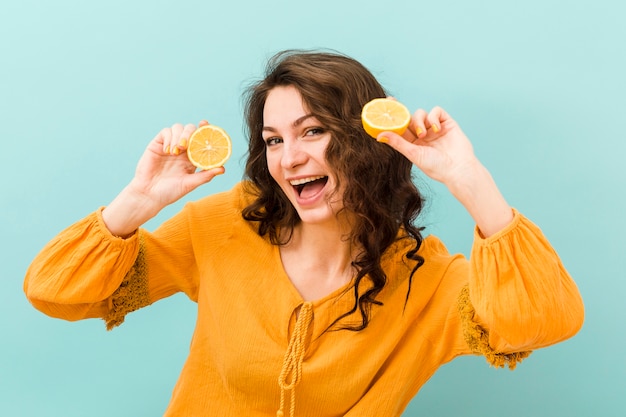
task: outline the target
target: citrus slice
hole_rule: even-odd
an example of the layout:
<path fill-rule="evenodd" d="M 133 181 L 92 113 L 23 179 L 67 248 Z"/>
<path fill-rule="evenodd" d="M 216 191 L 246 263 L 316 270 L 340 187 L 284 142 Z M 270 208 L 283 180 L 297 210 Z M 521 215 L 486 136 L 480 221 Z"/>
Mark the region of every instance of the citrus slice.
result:
<path fill-rule="evenodd" d="M 363 126 L 366 132 L 375 139 L 382 132 L 387 131 L 391 131 L 401 135 L 406 131 L 411 119 L 411 115 L 408 109 L 398 101 L 386 98 L 378 98 L 369 102 L 363 107 L 361 117 Z"/>
<path fill-rule="evenodd" d="M 190 161 L 193 165 L 203 170 L 219 167 L 224 165 L 231 155 L 232 149 L 232 143 L 230 138 L 226 132 L 220 127 L 212 125 L 204 125 L 195 130 L 189 139 L 187 150 L 187 154 Z"/>

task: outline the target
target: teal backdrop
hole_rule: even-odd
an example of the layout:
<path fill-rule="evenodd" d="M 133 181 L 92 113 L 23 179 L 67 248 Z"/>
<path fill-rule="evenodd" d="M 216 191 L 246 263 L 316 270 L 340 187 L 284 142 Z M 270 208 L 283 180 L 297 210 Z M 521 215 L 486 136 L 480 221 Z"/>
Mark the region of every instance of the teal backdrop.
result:
<path fill-rule="evenodd" d="M 564 343 L 537 351 L 514 371 L 490 368 L 481 357 L 464 357 L 444 366 L 413 399 L 404 416 L 516 416 L 625 417 L 626 356 L 624 245 L 626 81 L 626 3 L 620 0 L 462 0 L 252 1 L 134 0 L 83 1 L 6 0 L 0 6 L 0 125 L 2 137 L 0 227 L 4 239 L 0 256 L 0 415 L 10 417 L 161 416 L 187 353 L 197 306 L 180 294 L 130 315 L 124 325 L 108 333 L 100 319 L 71 323 L 46 317 L 32 308 L 23 295 L 22 278 L 33 256 L 61 229 L 108 202 L 126 185 L 147 142 L 162 128 L 176 122 L 196 122 L 204 118 L 227 129 L 234 139 L 234 154 L 224 175 L 166 210 L 146 226 L 151 229 L 178 210 L 185 201 L 229 188 L 241 178 L 244 152 L 241 94 L 247 84 L 261 74 L 266 58 L 284 48 L 331 48 L 355 57 L 371 69 L 392 94 L 413 109 L 442 105 L 459 121 L 510 203 L 539 224 L 576 280 L 586 303 L 586 320 L 580 334 Z M 423 223 L 455 252 L 469 253 L 473 222 L 441 186 L 424 181 L 431 202 Z"/>

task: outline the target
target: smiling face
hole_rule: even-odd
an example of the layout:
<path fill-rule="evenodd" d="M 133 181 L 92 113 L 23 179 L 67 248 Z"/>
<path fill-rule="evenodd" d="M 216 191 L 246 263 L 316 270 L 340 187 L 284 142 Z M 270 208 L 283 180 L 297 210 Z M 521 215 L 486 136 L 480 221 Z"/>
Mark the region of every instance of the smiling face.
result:
<path fill-rule="evenodd" d="M 336 179 L 326 161 L 325 155 L 326 149 L 331 139 L 331 134 L 309 110 L 304 102 L 298 90 L 291 85 L 272 88 L 266 99 L 263 112 L 263 138 L 266 144 L 267 165 L 271 176 L 281 188 L 298 213 L 303 223 L 321 223 L 335 220 L 337 211 L 341 208 L 336 196 Z"/>

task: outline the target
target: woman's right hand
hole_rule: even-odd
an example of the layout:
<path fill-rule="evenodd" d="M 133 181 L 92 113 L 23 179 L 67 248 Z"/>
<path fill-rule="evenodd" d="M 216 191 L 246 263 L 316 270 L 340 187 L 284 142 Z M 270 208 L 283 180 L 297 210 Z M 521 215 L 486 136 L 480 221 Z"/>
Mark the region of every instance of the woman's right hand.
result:
<path fill-rule="evenodd" d="M 224 167 L 215 168 L 210 170 L 196 172 L 196 167 L 188 160 L 186 150 L 189 138 L 196 129 L 194 124 L 176 124 L 160 131 L 149 144 L 139 161 L 136 169 L 135 176 L 128 186 L 105 208 L 102 214 L 106 225 L 112 234 L 123 237 L 130 235 L 140 226 L 153 217 L 163 208 L 179 199 L 201 185 L 210 181 L 216 176 L 225 173 Z M 205 120 L 199 126 L 208 124 Z"/>

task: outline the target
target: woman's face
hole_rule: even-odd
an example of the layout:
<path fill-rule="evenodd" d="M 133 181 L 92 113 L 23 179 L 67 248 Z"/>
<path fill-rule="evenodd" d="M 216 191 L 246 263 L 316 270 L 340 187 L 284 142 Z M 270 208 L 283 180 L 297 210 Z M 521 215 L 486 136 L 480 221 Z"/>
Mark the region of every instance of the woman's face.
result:
<path fill-rule="evenodd" d="M 303 223 L 322 223 L 335 220 L 337 212 L 341 207 L 337 200 L 341 194 L 335 193 L 336 180 L 325 159 L 325 151 L 331 139 L 331 134 L 310 112 L 297 89 L 292 86 L 280 86 L 271 90 L 266 98 L 263 114 L 263 138 L 266 144 L 266 153 L 269 173 L 283 191 L 297 211 Z"/>

